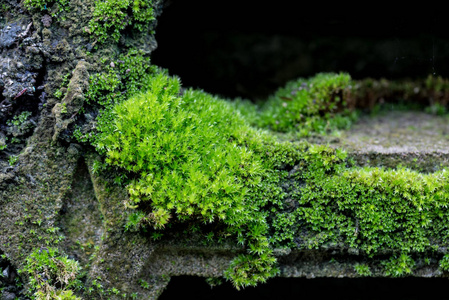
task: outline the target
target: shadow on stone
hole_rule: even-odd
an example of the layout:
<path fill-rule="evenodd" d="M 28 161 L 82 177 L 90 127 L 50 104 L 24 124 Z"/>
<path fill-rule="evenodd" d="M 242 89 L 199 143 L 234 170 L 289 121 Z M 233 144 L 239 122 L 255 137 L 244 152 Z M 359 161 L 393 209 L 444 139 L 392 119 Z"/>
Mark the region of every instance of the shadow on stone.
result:
<path fill-rule="evenodd" d="M 89 256 L 93 254 L 95 246 L 99 244 L 100 238 L 103 232 L 102 217 L 90 177 L 85 161 L 82 158 L 78 163 L 77 169 L 75 173 L 72 185 L 71 192 L 65 197 L 61 212 L 60 227 L 66 238 L 63 242 L 65 250 L 67 248 L 67 253 L 83 265 L 88 264 Z"/>

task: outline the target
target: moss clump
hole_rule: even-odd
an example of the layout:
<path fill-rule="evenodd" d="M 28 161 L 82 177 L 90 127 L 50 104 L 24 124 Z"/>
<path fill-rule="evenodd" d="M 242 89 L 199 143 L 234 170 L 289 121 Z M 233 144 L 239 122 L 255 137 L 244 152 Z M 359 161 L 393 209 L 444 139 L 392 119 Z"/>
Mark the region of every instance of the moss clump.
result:
<path fill-rule="evenodd" d="M 449 216 L 449 178 L 445 170 L 429 174 L 423 174 L 406 169 L 392 169 L 348 167 L 344 152 L 322 146 L 311 146 L 303 155 L 303 160 L 295 175 L 296 189 L 292 193 L 292 198 L 298 207 L 289 213 L 277 214 L 273 221 L 274 239 L 281 245 L 313 249 L 324 247 L 335 246 L 357 249 L 371 256 L 387 251 L 401 254 L 392 258 L 384 264 L 386 276 L 399 276 L 410 273 L 414 264 L 408 253 L 434 252 L 442 245 L 446 245 L 449 241 L 447 220 Z M 303 243 L 297 244 L 298 238 Z M 445 266 L 444 259 L 441 264 Z"/>
<path fill-rule="evenodd" d="M 101 62 L 106 65 L 103 72 L 90 76 L 90 83 L 89 88 L 86 94 L 86 99 L 89 104 L 98 104 L 102 107 L 107 107 L 123 101 L 138 92 L 145 90 L 148 82 L 153 75 L 157 72 L 157 68 L 150 64 L 149 58 L 144 56 L 142 51 L 131 49 L 120 55 L 114 60 L 109 61 L 105 60 Z"/>
<path fill-rule="evenodd" d="M 372 273 L 369 266 L 365 264 L 357 264 L 353 266 L 355 267 L 354 268 L 358 275 L 359 274 L 361 276 L 368 276 L 372 275 Z"/>
<path fill-rule="evenodd" d="M 440 259 L 439 267 L 444 271 L 449 271 L 449 254 L 445 254 L 441 260 Z"/>
<path fill-rule="evenodd" d="M 359 249 L 369 254 L 385 249 L 404 252 L 433 250 L 434 240 L 448 241 L 447 231 L 449 226 L 446 221 L 449 216 L 447 209 L 449 202 L 449 182 L 447 172 L 441 171 L 430 174 L 423 174 L 406 169 L 386 170 L 379 168 L 347 168 L 342 156 L 330 149 L 320 146 L 313 146 L 304 157 L 306 165 L 297 178 L 307 184 L 300 189 L 296 198 L 300 207 L 293 213 L 298 221 L 304 222 L 306 227 L 317 235 L 307 238 L 307 246 L 312 248 L 327 242 L 342 242 L 351 247 Z"/>
<path fill-rule="evenodd" d="M 155 20 L 154 12 L 153 1 L 134 0 L 111 0 L 105 1 L 99 0 L 96 1 L 92 19 L 89 24 L 89 29 L 96 37 L 98 42 L 103 42 L 110 40 L 117 42 L 120 38 L 122 31 L 129 26 L 133 24 L 133 28 L 141 32 L 148 30 L 151 22 Z"/>
<path fill-rule="evenodd" d="M 111 120 L 111 116 L 110 111 L 113 106 L 124 101 L 128 98 L 140 91 L 145 91 L 152 76 L 157 73 L 157 68 L 150 64 L 149 58 L 144 56 L 142 51 L 131 49 L 125 53 L 118 55 L 115 59 L 101 61 L 105 66 L 104 71 L 99 73 L 94 74 L 89 77 L 89 87 L 85 95 L 85 102 L 83 110 L 87 114 L 96 114 L 100 111 L 99 117 L 95 121 L 100 124 L 108 124 Z M 86 142 L 95 143 L 97 136 L 90 126 L 84 127 L 77 126 L 74 131 L 74 136 L 81 142 Z"/>
<path fill-rule="evenodd" d="M 25 8 L 31 11 L 41 11 L 41 13 L 47 13 L 54 17 L 58 20 L 65 20 L 65 16 L 61 14 L 71 11 L 70 0 L 55 0 L 51 1 L 41 0 L 26 0 L 22 3 L 24 3 Z"/>
<path fill-rule="evenodd" d="M 342 73 L 337 74 L 331 73 L 321 73 L 309 79 L 305 79 L 301 78 L 287 83 L 285 87 L 281 88 L 262 105 L 258 108 L 250 103 L 246 102 L 237 103 L 237 107 L 250 121 L 256 127 L 266 128 L 276 131 L 285 132 L 294 131 L 301 136 L 307 136 L 313 133 L 325 133 L 337 129 L 347 128 L 357 116 L 355 112 L 350 110 L 352 105 L 351 90 L 353 82 L 348 74 Z"/>
<path fill-rule="evenodd" d="M 29 9 L 33 8 L 35 9 L 46 10 L 48 9 L 47 5 L 49 5 L 55 3 L 59 4 L 61 7 L 67 7 L 70 1 L 68 0 L 55 0 L 51 1 L 43 0 L 25 0 L 24 3 L 25 7 L 26 7 Z"/>
<path fill-rule="evenodd" d="M 390 258 L 389 260 L 384 262 L 385 269 L 385 273 L 387 276 L 396 277 L 400 277 L 412 273 L 413 268 L 415 264 L 414 260 L 408 255 L 404 253 L 401 254 Z"/>
<path fill-rule="evenodd" d="M 108 163 L 142 175 L 130 184 L 129 189 L 131 205 L 151 201 L 159 213 L 154 213 L 152 223 L 157 227 L 164 226 L 168 220 L 168 210 L 175 208 L 179 218 L 195 215 L 200 215 L 208 221 L 233 218 L 226 210 L 240 202 L 246 196 L 243 187 L 243 179 L 250 181 L 258 175 L 261 166 L 253 162 L 252 155 L 245 147 L 241 147 L 242 133 L 248 130 L 243 120 L 228 109 L 225 113 L 226 105 L 203 93 L 189 91 L 182 97 L 177 97 L 179 90 L 179 83 L 175 78 L 169 79 L 163 75 L 157 75 L 152 81 L 148 93 L 135 96 L 113 108 L 114 122 L 107 127 L 102 127 L 102 132 L 96 144 L 98 151 L 106 151 Z"/>
<path fill-rule="evenodd" d="M 111 123 L 101 123 L 95 144 L 97 150 L 107 156 L 106 163 L 117 166 L 127 171 L 133 179 L 127 186 L 130 197 L 126 204 L 130 208 L 138 208 L 138 212 L 133 214 L 128 225 L 151 226 L 157 229 L 163 227 L 172 219 L 179 221 L 195 220 L 202 223 L 221 222 L 229 228 L 227 234 L 236 235 L 239 242 L 248 247 L 248 254 L 240 256 L 234 260 L 227 274 L 237 287 L 256 284 L 276 274 L 275 261 L 266 236 L 268 228 L 265 214 L 261 210 L 270 200 L 260 192 L 266 188 L 258 188 L 271 170 L 269 163 L 263 163 L 259 150 L 263 148 L 261 134 L 250 127 L 240 115 L 226 102 L 203 92 L 188 90 L 180 97 L 180 82 L 175 78 L 170 78 L 163 74 L 158 74 L 150 80 L 148 92 L 137 95 L 115 106 L 111 112 Z"/>
<path fill-rule="evenodd" d="M 35 249 L 26 259 L 26 263 L 24 267 L 20 272 L 24 272 L 29 276 L 30 280 L 29 282 L 32 299 L 40 300 L 43 299 L 58 299 L 75 300 L 80 299 L 73 294 L 73 290 L 77 290 L 81 287 L 81 283 L 77 278 L 80 271 L 79 263 L 74 260 L 68 258 L 60 255 L 58 249 L 49 247 L 51 248 L 45 248 Z"/>

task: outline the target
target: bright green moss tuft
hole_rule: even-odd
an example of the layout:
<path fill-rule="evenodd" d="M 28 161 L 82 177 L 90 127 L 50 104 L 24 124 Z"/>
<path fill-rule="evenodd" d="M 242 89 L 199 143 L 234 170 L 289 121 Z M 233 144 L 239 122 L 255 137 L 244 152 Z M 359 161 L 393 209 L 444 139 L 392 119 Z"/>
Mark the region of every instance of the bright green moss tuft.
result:
<path fill-rule="evenodd" d="M 444 271 L 449 271 L 449 254 L 445 254 L 441 260 L 440 259 L 439 267 Z"/>
<path fill-rule="evenodd" d="M 390 260 L 384 262 L 385 272 L 386 276 L 397 277 L 401 277 L 405 275 L 413 273 L 412 272 L 412 270 L 415 264 L 414 260 L 408 255 L 404 253 L 403 253 L 398 256 L 391 257 Z"/>
<path fill-rule="evenodd" d="M 356 264 L 355 266 L 354 264 L 354 268 L 358 275 L 359 274 L 361 276 L 371 276 L 372 274 L 372 273 L 369 266 L 365 264 Z"/>
<path fill-rule="evenodd" d="M 179 219 L 187 216 L 198 215 L 210 222 L 216 219 L 229 219 L 233 217 L 228 208 L 243 202 L 244 192 L 243 180 L 257 180 L 261 168 L 254 160 L 251 153 L 244 147 L 239 146 L 239 133 L 236 129 L 245 124 L 229 110 L 225 114 L 226 104 L 221 104 L 210 96 L 199 92 L 188 91 L 182 98 L 177 96 L 179 89 L 179 82 L 175 79 L 168 79 L 162 75 L 157 75 L 153 81 L 148 93 L 136 96 L 114 107 L 114 121 L 109 128 L 105 128 L 97 144 L 98 150 L 107 149 L 107 162 L 133 172 L 142 174 L 127 187 L 131 197 L 131 205 L 151 201 L 153 208 L 147 219 L 157 227 L 165 225 L 171 215 L 168 211 L 175 210 Z"/>
<path fill-rule="evenodd" d="M 237 257 L 226 274 L 237 287 L 257 284 L 276 274 L 275 259 L 272 255 L 267 236 L 268 227 L 265 213 L 260 209 L 268 204 L 272 193 L 279 193 L 271 179 L 273 162 L 268 158 L 265 163 L 260 157 L 266 156 L 264 143 L 271 143 L 273 152 L 286 150 L 249 126 L 239 113 L 234 110 L 227 102 L 201 91 L 189 90 L 180 96 L 180 84 L 178 80 L 161 73 L 154 76 L 147 84 L 148 90 L 114 106 L 110 113 L 110 122 L 100 122 L 94 144 L 98 151 L 106 155 L 106 162 L 129 172 L 132 178 L 127 187 L 130 198 L 126 203 L 128 208 L 138 209 L 138 213 L 132 214 L 127 227 L 148 226 L 160 229 L 173 220 L 179 221 L 196 220 L 203 223 L 220 222 L 227 225 L 229 233 L 237 237 L 239 243 L 248 247 L 248 254 Z"/>
<path fill-rule="evenodd" d="M 44 10 L 48 2 L 49 1 L 43 0 L 25 0 L 24 3 L 25 6 L 29 8 L 38 8 L 42 10 Z"/>

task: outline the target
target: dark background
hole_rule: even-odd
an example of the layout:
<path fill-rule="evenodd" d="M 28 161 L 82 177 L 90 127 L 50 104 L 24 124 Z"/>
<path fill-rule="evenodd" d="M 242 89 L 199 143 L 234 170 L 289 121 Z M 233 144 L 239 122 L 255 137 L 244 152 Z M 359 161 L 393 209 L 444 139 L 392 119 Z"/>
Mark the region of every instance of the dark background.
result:
<path fill-rule="evenodd" d="M 230 283 L 225 281 L 222 285 L 211 288 L 206 282 L 205 278 L 190 276 L 178 276 L 171 279 L 166 289 L 158 299 L 162 300 L 181 299 L 188 300 L 192 299 L 197 300 L 274 300 L 321 299 L 344 300 L 412 300 L 435 299 L 447 299 L 448 278 L 335 278 L 317 278 L 313 279 L 299 278 L 277 278 L 269 279 L 266 284 L 261 284 L 256 287 L 250 287 L 237 291 Z"/>
<path fill-rule="evenodd" d="M 398 7 L 371 3 L 355 6 L 328 5 L 322 2 L 284 1 L 259 2 L 253 1 L 171 0 L 166 2 L 166 6 L 156 29 L 158 48 L 153 54 L 153 63 L 169 70 L 171 74 L 180 76 L 185 86 L 190 86 L 229 97 L 241 97 L 253 99 L 264 98 L 288 81 L 300 77 L 308 77 L 320 72 L 349 72 L 354 79 L 370 77 L 391 79 L 406 78 L 424 78 L 430 75 L 449 77 L 449 26 L 444 8 L 413 5 Z"/>

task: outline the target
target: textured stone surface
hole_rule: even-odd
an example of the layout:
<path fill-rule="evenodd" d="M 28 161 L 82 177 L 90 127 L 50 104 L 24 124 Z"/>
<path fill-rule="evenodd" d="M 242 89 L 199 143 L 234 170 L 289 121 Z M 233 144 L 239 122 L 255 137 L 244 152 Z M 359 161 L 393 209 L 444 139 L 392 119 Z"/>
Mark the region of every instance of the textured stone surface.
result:
<path fill-rule="evenodd" d="M 379 115 L 362 117 L 350 130 L 343 131 L 340 138 L 328 138 L 329 146 L 346 149 L 359 165 L 368 166 L 396 167 L 401 165 L 425 172 L 431 172 L 449 167 L 449 118 L 445 116 L 439 116 L 417 111 L 393 111 L 380 113 Z"/>

